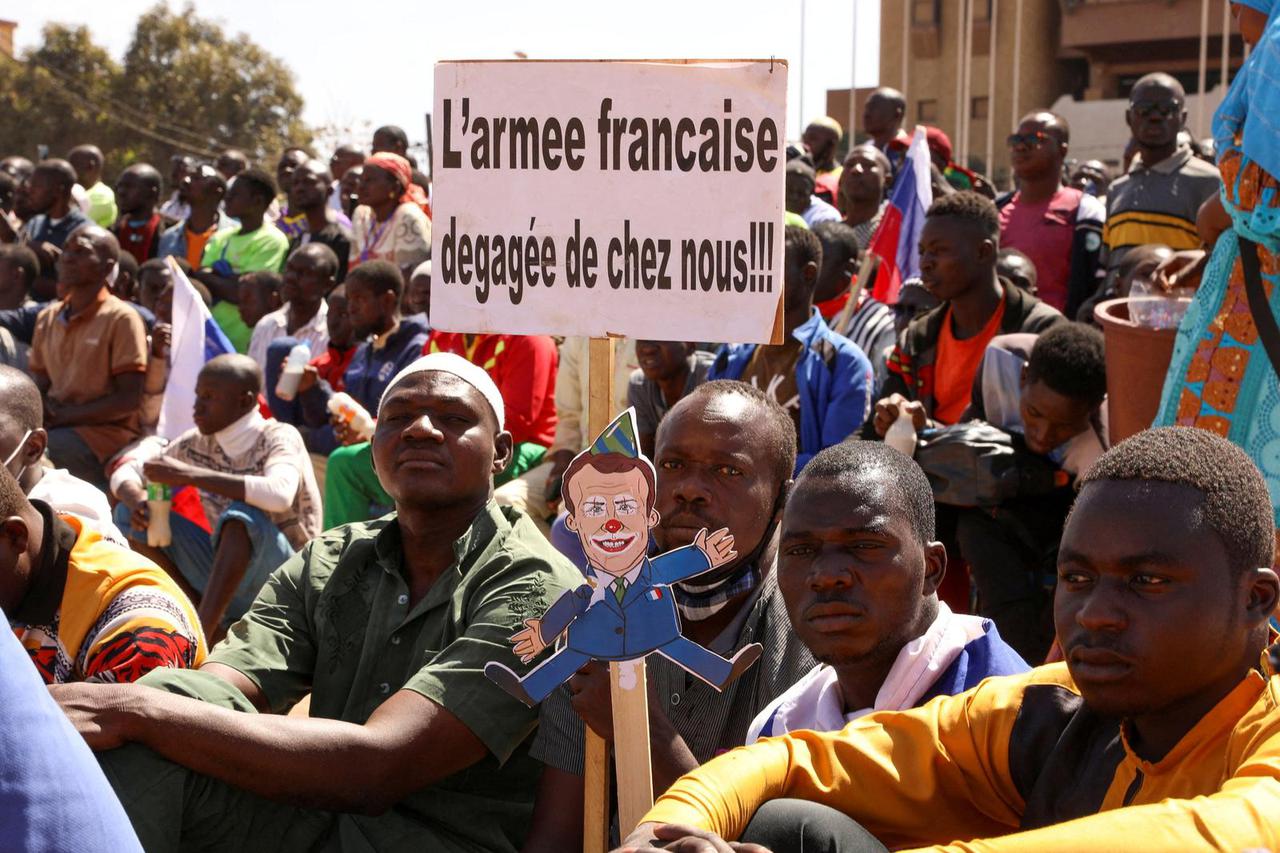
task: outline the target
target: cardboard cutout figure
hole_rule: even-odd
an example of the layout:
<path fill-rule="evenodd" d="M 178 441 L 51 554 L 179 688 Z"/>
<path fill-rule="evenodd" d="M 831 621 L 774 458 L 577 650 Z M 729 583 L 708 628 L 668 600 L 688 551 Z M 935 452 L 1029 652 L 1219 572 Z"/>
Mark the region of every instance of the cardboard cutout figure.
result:
<path fill-rule="evenodd" d="M 654 465 L 638 451 L 634 409 L 628 409 L 612 422 L 591 445 L 571 462 L 562 478 L 562 494 L 567 512 L 566 526 L 577 534 L 589 562 L 583 585 L 562 594 L 540 618 L 525 620 L 525 627 L 511 637 L 515 653 L 526 663 L 566 634 L 564 646 L 522 678 L 500 662 L 488 662 L 484 672 L 494 682 L 531 707 L 540 702 L 589 660 L 627 661 L 657 652 L 719 690 L 755 663 L 761 652 L 760 644 L 746 645 L 730 661 L 682 636 L 670 584 L 725 566 L 737 556 L 731 534 L 723 528 L 713 533 L 701 530 L 691 545 L 649 558 L 650 533 L 657 523 Z"/>

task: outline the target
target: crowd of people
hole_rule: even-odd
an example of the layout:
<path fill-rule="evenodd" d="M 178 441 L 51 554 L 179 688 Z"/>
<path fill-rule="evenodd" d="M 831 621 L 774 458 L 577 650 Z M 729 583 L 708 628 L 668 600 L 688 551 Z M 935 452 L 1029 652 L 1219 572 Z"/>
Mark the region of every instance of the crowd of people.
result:
<path fill-rule="evenodd" d="M 617 339 L 612 412 L 635 408 L 636 442 L 657 473 L 642 489 L 658 553 L 702 542 L 707 530 L 730 530 L 736 552 L 708 572 L 670 585 L 683 636 L 734 665 L 726 683 L 709 684 L 660 654 L 649 658 L 650 751 L 656 804 L 639 826 L 611 825 L 620 850 L 801 850 L 1280 849 L 1280 710 L 1277 691 L 1275 534 L 1280 511 L 1277 208 L 1280 27 L 1267 0 L 1231 4 L 1253 54 L 1232 84 L 1208 142 L 1190 139 L 1182 85 L 1164 73 L 1134 83 L 1126 116 L 1132 139 L 1118 169 L 1071 160 L 1068 122 L 1044 108 L 1029 112 L 1010 136 L 1012 191 L 954 161 L 946 134 L 927 127 L 934 197 L 918 239 L 919 271 L 890 303 L 872 297 L 884 267 L 869 249 L 909 155 L 903 95 L 884 87 L 868 98 L 858 141 L 827 116 L 808 124 L 785 166 L 782 344 Z M 92 143 L 35 163 L 16 155 L 0 160 L 0 734 L 0 848 L 30 850 L 300 850 L 567 851 L 583 846 L 586 729 L 613 741 L 609 665 L 595 660 L 535 696 L 485 677 L 492 665 L 519 678 L 544 660 L 543 612 L 589 580 L 598 555 L 573 530 L 561 479 L 591 442 L 587 340 L 433 330 L 430 188 L 398 127 L 320 159 L 303 146 L 283 150 L 271 174 L 234 149 L 207 163 L 179 153 L 169 164 L 109 163 Z M 1152 427 L 1111 446 L 1106 346 L 1093 309 L 1135 286 L 1196 293 L 1182 321 Z M 175 311 L 203 301 L 224 351 L 186 376 L 173 358 Z M 194 387 L 190 430 L 165 431 L 167 391 Z M 538 638 L 531 663 L 512 646 L 515 632 Z"/>

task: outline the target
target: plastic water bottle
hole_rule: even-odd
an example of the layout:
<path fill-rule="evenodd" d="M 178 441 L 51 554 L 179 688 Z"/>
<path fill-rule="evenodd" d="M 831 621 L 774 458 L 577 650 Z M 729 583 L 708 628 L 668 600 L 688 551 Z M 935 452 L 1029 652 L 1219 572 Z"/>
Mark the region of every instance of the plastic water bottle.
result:
<path fill-rule="evenodd" d="M 354 434 L 361 440 L 367 440 L 372 436 L 375 422 L 369 412 L 348 394 L 344 392 L 339 392 L 331 397 L 327 405 L 328 411 L 341 422 Z"/>
<path fill-rule="evenodd" d="M 146 487 L 148 511 L 147 543 L 149 547 L 160 548 L 169 546 L 172 541 L 170 522 L 171 500 L 171 491 L 168 485 L 156 483 L 148 483 Z"/>
<path fill-rule="evenodd" d="M 899 408 L 899 414 L 887 431 L 884 440 L 887 445 L 909 457 L 913 457 L 916 449 L 917 435 L 911 414 L 904 406 Z"/>
<path fill-rule="evenodd" d="M 290 401 L 295 398 L 304 370 L 311 357 L 310 348 L 305 344 L 298 344 L 291 349 L 285 361 L 284 367 L 277 384 L 276 394 L 281 400 Z"/>

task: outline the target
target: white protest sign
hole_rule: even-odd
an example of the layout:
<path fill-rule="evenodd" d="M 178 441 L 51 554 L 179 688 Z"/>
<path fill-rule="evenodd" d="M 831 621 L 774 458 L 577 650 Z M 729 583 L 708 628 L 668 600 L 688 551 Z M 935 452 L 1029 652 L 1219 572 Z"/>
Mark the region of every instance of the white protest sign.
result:
<path fill-rule="evenodd" d="M 774 324 L 782 301 L 786 63 L 780 60 L 695 62 L 659 61 L 439 62 L 435 68 L 431 325 L 444 330 L 477 333 L 548 334 L 602 337 L 611 334 L 653 339 L 769 343 L 781 337 Z"/>

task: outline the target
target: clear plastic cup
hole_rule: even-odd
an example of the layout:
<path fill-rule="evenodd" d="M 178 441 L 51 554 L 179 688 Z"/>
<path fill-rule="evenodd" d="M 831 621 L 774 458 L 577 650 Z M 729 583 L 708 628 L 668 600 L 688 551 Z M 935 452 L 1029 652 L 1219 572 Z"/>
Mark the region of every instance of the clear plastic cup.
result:
<path fill-rule="evenodd" d="M 1151 277 L 1135 277 L 1131 283 L 1128 304 L 1130 318 L 1140 327 L 1155 329 L 1176 329 L 1180 323 L 1194 296 L 1195 291 L 1191 288 L 1175 288 L 1171 291 L 1166 291 Z"/>

